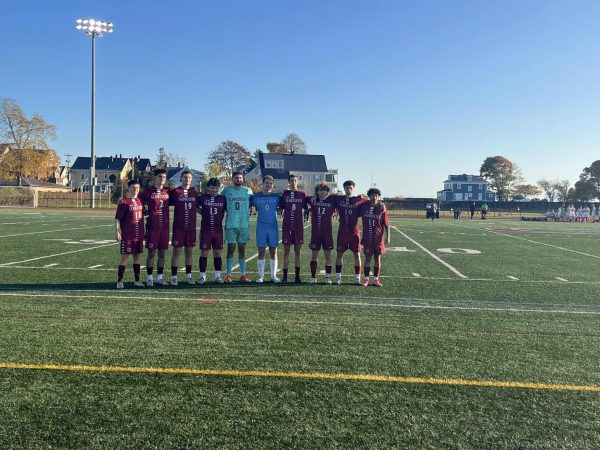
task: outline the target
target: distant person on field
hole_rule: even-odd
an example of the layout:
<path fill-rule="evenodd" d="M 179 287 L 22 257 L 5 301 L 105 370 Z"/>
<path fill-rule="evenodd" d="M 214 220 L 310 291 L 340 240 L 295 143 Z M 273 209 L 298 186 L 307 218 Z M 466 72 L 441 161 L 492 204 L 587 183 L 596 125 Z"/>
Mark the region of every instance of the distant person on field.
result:
<path fill-rule="evenodd" d="M 481 207 L 481 219 L 483 220 L 487 220 L 488 207 L 487 203 L 484 202 Z"/>
<path fill-rule="evenodd" d="M 125 197 L 121 201 L 117 208 L 115 216 L 115 239 L 120 242 L 120 257 L 118 269 L 118 274 L 117 289 L 124 289 L 123 278 L 129 254 L 133 255 L 133 268 L 135 280 L 134 287 L 144 287 L 144 284 L 140 281 L 141 255 L 144 249 L 144 227 L 143 206 L 141 201 L 137 198 L 140 190 L 140 181 L 132 180 L 128 182 L 128 190 Z"/>
<path fill-rule="evenodd" d="M 472 202 L 470 206 L 470 218 L 472 221 L 475 213 L 476 207 L 475 202 Z"/>

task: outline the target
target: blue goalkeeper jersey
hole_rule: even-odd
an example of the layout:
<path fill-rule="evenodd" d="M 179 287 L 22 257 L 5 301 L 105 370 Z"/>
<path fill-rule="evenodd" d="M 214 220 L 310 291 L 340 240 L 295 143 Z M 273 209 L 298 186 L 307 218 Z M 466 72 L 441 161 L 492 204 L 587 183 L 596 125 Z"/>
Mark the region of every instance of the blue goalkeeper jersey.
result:
<path fill-rule="evenodd" d="M 225 228 L 249 228 L 249 216 L 250 200 L 253 194 L 252 190 L 244 185 L 237 189 L 233 186 L 227 186 L 221 193 L 226 199 L 226 211 Z"/>
<path fill-rule="evenodd" d="M 277 228 L 278 224 L 277 223 L 276 212 L 280 199 L 280 195 L 276 193 L 265 194 L 261 192 L 254 194 L 251 204 L 257 209 L 257 224 L 261 226 L 268 226 Z"/>

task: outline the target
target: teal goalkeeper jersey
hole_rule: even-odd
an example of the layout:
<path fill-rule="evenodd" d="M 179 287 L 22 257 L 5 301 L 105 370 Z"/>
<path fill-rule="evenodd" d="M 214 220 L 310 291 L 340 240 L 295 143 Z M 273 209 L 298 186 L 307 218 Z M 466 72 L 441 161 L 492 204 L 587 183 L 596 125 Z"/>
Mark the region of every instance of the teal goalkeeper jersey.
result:
<path fill-rule="evenodd" d="M 226 199 L 227 208 L 226 211 L 225 228 L 249 228 L 249 216 L 250 200 L 253 193 L 251 189 L 245 186 L 237 189 L 233 186 L 227 186 L 221 193 Z"/>

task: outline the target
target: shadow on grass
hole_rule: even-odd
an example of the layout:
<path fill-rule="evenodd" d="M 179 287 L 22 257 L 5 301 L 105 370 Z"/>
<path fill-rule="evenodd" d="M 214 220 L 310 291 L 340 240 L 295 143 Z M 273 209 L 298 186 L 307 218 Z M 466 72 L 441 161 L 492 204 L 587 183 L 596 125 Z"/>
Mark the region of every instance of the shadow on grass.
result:
<path fill-rule="evenodd" d="M 99 282 L 81 283 L 28 283 L 0 284 L 0 292 L 8 292 L 71 291 L 92 291 L 90 292 L 103 291 L 127 292 L 136 291 L 140 292 L 161 291 L 168 291 L 172 292 L 183 291 L 196 291 L 196 292 L 227 289 L 236 290 L 240 289 L 247 290 L 269 290 L 269 288 L 286 290 L 305 287 L 306 283 L 298 284 L 291 283 L 283 284 L 274 284 L 270 282 L 266 282 L 262 284 L 233 282 L 225 284 L 220 284 L 213 282 L 207 282 L 204 284 L 189 285 L 184 282 L 180 282 L 178 286 L 168 286 L 155 285 L 152 287 L 133 287 L 133 281 L 124 281 L 124 290 L 116 290 L 116 283 Z"/>

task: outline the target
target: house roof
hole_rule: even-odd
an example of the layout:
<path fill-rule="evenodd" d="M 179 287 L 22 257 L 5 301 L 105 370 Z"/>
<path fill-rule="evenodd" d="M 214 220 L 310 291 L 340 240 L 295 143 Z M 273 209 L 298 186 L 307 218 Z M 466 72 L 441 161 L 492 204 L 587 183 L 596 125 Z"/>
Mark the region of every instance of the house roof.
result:
<path fill-rule="evenodd" d="M 152 166 L 151 160 L 147 158 L 142 158 L 140 159 L 135 159 L 135 167 L 137 171 L 145 171 L 149 170 Z"/>
<path fill-rule="evenodd" d="M 53 189 L 60 189 L 62 190 L 69 189 L 62 185 L 57 185 L 56 183 L 52 183 L 31 178 L 23 177 L 22 179 L 22 183 L 24 186 L 44 188 Z"/>
<path fill-rule="evenodd" d="M 448 175 L 448 179 L 444 181 L 444 183 L 460 181 L 467 183 L 471 182 L 474 183 L 487 183 L 487 181 L 482 177 L 478 175 L 474 175 L 463 174 L 459 175 Z M 471 177 L 471 180 L 468 180 L 468 177 Z"/>
<path fill-rule="evenodd" d="M 316 172 L 327 172 L 327 167 L 325 157 L 324 155 L 300 154 L 261 153 L 259 156 L 259 162 L 261 170 L 261 173 L 265 174 L 265 165 L 265 161 L 274 160 L 283 160 L 284 164 L 284 169 L 289 171 Z M 267 170 L 274 170 L 272 169 L 266 169 Z"/>
<path fill-rule="evenodd" d="M 123 170 L 129 160 L 128 158 L 117 158 L 112 156 L 110 157 L 96 157 L 96 170 L 115 171 L 119 171 Z M 91 157 L 77 157 L 77 158 L 71 167 L 72 170 L 85 170 L 89 169 L 91 162 Z"/>

